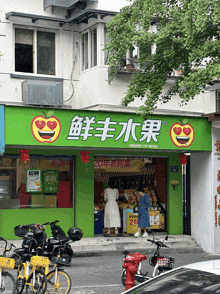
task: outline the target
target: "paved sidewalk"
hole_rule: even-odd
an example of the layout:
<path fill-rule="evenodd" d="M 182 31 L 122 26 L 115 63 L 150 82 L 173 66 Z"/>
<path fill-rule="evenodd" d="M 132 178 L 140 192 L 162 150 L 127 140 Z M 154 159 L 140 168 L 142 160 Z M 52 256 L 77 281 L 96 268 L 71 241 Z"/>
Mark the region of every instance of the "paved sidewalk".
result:
<path fill-rule="evenodd" d="M 140 253 L 148 251 L 155 251 L 156 246 L 146 239 L 153 239 L 153 237 L 150 233 L 148 238 L 141 237 L 137 238 L 132 236 L 124 237 L 117 236 L 115 237 L 106 237 L 102 235 L 97 235 L 94 237 L 85 238 L 84 236 L 80 241 L 70 242 L 70 243 L 75 254 L 75 256 L 91 256 L 98 255 L 115 254 L 120 253 L 125 250 L 131 251 L 132 253 L 136 251 L 140 252 Z M 164 241 L 166 235 L 165 233 L 155 233 L 155 239 L 163 241 L 169 248 L 163 248 L 163 253 L 184 253 L 197 252 L 195 253 L 203 252 L 202 248 L 198 246 L 191 236 L 187 235 L 168 235 L 168 240 Z M 17 248 L 21 247 L 22 239 L 20 240 L 10 240 Z M 4 242 L 1 242 L 0 247 L 0 252 L 4 245 Z"/>
<path fill-rule="evenodd" d="M 80 241 L 72 243 L 71 245 L 75 254 L 80 256 L 85 255 L 97 255 L 115 253 L 119 252 L 120 253 L 125 250 L 133 252 L 137 251 L 141 253 L 141 251 L 156 251 L 156 245 L 146 240 L 149 239 L 154 239 L 150 233 L 148 238 L 140 237 L 136 238 L 132 236 L 128 237 L 111 237 L 97 236 L 93 238 L 82 238 Z M 165 242 L 164 240 L 166 236 L 165 234 L 154 234 L 156 240 L 164 241 L 163 243 L 170 248 L 163 248 L 163 251 L 168 253 L 171 252 L 185 253 L 190 252 L 203 252 L 202 248 L 198 246 L 191 236 L 185 235 L 169 235 L 167 240 Z"/>

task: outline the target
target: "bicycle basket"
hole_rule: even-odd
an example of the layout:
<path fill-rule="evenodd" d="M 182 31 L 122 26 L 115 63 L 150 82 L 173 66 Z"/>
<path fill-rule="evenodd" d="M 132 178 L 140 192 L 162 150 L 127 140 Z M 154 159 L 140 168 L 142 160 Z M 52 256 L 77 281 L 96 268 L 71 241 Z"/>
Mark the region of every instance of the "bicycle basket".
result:
<path fill-rule="evenodd" d="M 71 259 L 68 255 L 64 255 L 59 257 L 57 256 L 52 257 L 52 262 L 62 265 L 71 265 Z"/>
<path fill-rule="evenodd" d="M 162 258 L 158 258 L 157 263 L 158 261 L 158 267 L 165 270 L 171 270 L 173 267 L 175 260 L 174 258 L 170 257 L 160 257 Z"/>
<path fill-rule="evenodd" d="M 48 257 L 40 256 L 32 256 L 30 262 L 31 265 L 36 266 L 46 267 L 49 266 L 50 262 L 50 261 Z"/>
<path fill-rule="evenodd" d="M 158 257 L 156 256 L 154 256 L 149 259 L 149 263 L 151 266 L 155 266 L 157 262 Z"/>
<path fill-rule="evenodd" d="M 1 257 L 0 258 L 0 268 L 7 269 L 14 269 L 15 264 L 15 260 L 13 258 Z"/>

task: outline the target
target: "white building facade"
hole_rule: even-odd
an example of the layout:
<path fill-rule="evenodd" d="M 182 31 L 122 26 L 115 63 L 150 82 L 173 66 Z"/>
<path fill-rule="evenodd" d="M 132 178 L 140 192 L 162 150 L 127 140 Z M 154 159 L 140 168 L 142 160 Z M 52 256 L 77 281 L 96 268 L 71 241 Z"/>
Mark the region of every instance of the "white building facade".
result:
<path fill-rule="evenodd" d="M 121 101 L 125 94 L 132 72 L 121 68 L 111 83 L 107 83 L 108 77 L 107 52 L 103 50 L 106 40 L 106 23 L 129 2 L 125 0 L 37 0 L 33 1 L 23 0 L 12 0 L 7 2 L 3 1 L 0 4 L 0 51 L 2 55 L 0 63 L 0 104 L 7 106 L 52 108 L 97 111 L 104 111 L 134 113 L 143 101 L 136 100 L 126 108 L 121 108 Z M 185 152 L 190 153 L 190 189 L 191 235 L 206 252 L 215 253 L 220 253 L 220 210 L 218 206 L 220 198 L 217 188 L 219 184 L 218 175 L 220 168 L 220 143 L 220 132 L 218 120 L 218 87 L 210 86 L 205 93 L 201 94 L 184 106 L 180 106 L 180 97 L 173 97 L 168 104 L 159 104 L 154 114 L 159 115 L 182 116 L 199 118 L 205 117 L 212 122 L 212 151 L 201 151 Z M 170 87 L 175 80 L 175 75 L 168 77 L 166 87 Z"/>

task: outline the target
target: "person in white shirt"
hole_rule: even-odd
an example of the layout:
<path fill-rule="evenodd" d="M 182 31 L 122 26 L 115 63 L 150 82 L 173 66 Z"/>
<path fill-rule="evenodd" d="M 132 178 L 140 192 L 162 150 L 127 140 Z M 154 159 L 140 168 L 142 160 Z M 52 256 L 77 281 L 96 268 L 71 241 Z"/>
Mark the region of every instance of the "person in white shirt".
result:
<path fill-rule="evenodd" d="M 107 228 L 108 228 L 107 234 L 110 235 L 110 228 L 115 228 L 115 233 L 117 236 L 118 232 L 118 228 L 121 227 L 121 222 L 119 210 L 117 202 L 118 196 L 119 198 L 119 193 L 118 189 L 115 188 L 114 180 L 110 179 L 108 185 L 109 183 L 109 187 L 108 188 L 104 190 L 104 200 L 107 201 L 105 208 L 104 215 L 104 227 Z"/>

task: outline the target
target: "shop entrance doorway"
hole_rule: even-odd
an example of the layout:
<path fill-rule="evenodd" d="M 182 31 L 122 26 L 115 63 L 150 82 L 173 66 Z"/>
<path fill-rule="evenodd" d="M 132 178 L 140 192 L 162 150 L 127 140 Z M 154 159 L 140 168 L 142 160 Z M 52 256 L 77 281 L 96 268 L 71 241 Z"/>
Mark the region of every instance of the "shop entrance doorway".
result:
<path fill-rule="evenodd" d="M 107 230 L 104 226 L 104 211 L 106 202 L 104 200 L 104 190 L 108 187 L 108 183 L 111 178 L 114 181 L 115 185 L 119 192 L 118 204 L 121 220 L 121 226 L 119 229 L 119 233 L 126 235 L 132 235 L 138 230 L 138 216 L 136 208 L 138 204 L 136 194 L 136 189 L 139 187 L 143 187 L 146 193 L 150 198 L 151 207 L 149 209 L 151 229 L 161 231 L 167 231 L 167 158 L 163 157 L 140 157 L 136 158 L 132 157 L 104 157 L 96 156 L 94 160 L 94 203 L 95 209 L 94 234 L 105 234 Z"/>

